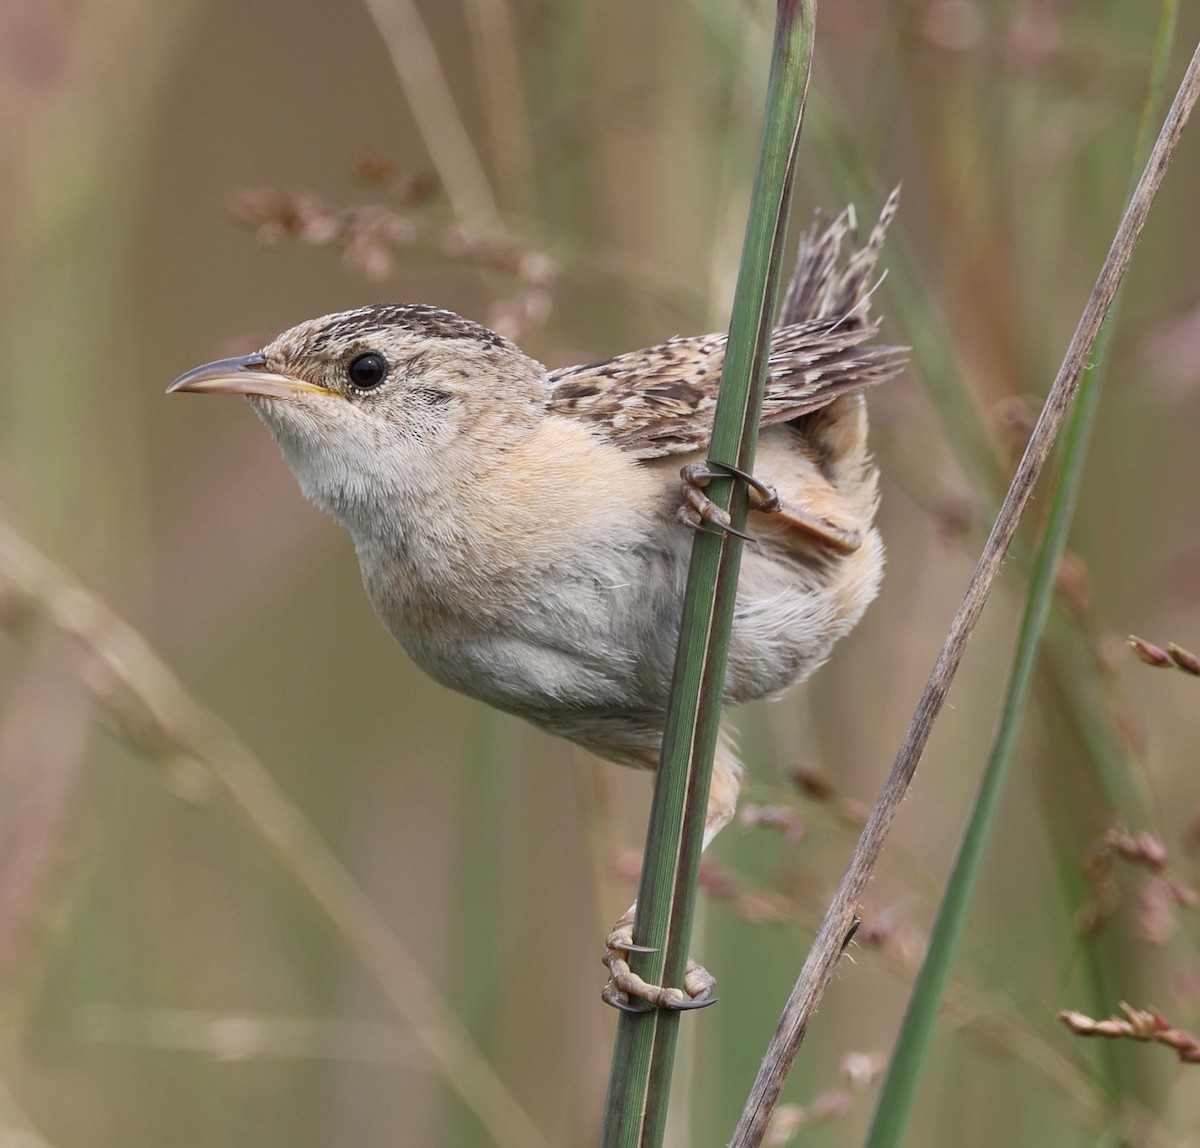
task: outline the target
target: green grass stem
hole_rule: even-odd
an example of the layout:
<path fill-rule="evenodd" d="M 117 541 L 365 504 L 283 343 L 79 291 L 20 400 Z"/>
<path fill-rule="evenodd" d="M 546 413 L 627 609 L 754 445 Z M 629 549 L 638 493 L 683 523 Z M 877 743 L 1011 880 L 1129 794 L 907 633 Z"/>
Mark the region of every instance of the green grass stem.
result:
<path fill-rule="evenodd" d="M 726 652 L 734 606 L 742 542 L 734 536 L 699 533 L 694 543 L 670 703 L 640 882 L 635 940 L 657 951 L 637 956 L 633 969 L 652 983 L 681 984 L 687 959 L 710 775 L 721 713 Z M 813 44 L 815 9 L 814 0 L 779 0 L 762 141 L 730 325 L 729 342 L 723 368 L 710 457 L 748 470 L 753 467 L 768 353 L 776 309 L 785 234 Z M 642 1014 L 621 1014 L 615 1046 L 602 1143 L 608 1148 L 659 1145 L 663 1139 L 680 1013 L 655 1009 Z M 744 527 L 748 495 L 743 485 L 719 479 L 710 486 L 708 496 L 731 513 L 735 530 Z"/>

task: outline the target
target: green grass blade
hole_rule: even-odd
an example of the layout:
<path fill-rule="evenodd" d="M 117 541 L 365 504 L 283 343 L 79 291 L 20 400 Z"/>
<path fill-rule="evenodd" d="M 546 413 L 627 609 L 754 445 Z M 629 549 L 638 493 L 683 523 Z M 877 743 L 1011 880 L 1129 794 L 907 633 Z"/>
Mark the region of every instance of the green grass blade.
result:
<path fill-rule="evenodd" d="M 694 544 L 669 709 L 639 891 L 635 940 L 658 951 L 638 956 L 634 970 L 653 983 L 681 984 L 686 965 L 711 768 L 721 711 L 726 651 L 732 619 L 741 550 L 739 538 L 699 533 Z M 812 0 L 779 0 L 762 142 L 723 368 L 710 457 L 750 470 L 753 464 L 800 127 L 812 53 L 815 6 Z M 640 1015 L 623 1014 L 618 1027 L 602 1142 L 608 1148 L 662 1143 L 680 1013 L 658 1010 Z M 744 526 L 747 507 L 745 487 L 719 479 L 707 491 L 714 502 L 730 511 L 735 529 Z"/>

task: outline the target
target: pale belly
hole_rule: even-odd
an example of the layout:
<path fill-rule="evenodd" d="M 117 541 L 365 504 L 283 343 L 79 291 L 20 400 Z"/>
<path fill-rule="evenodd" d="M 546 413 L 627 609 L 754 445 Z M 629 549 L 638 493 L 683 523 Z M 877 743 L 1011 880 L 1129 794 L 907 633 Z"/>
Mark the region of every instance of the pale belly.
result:
<path fill-rule="evenodd" d="M 692 542 L 691 532 L 665 518 L 651 541 L 618 552 L 601 545 L 571 569 L 544 567 L 500 593 L 481 588 L 447 594 L 442 586 L 419 586 L 406 577 L 402 591 L 390 579 L 371 578 L 364 563 L 364 579 L 378 614 L 416 663 L 439 682 L 513 713 L 604 756 L 627 763 L 652 764 L 656 752 L 671 679 Z M 745 547 L 727 666 L 725 701 L 729 705 L 776 694 L 806 677 L 822 663 L 836 639 L 852 626 L 874 592 L 873 584 L 860 603 L 840 601 L 834 588 L 846 582 L 835 575 L 849 558 L 806 565 L 785 558 L 768 543 Z"/>

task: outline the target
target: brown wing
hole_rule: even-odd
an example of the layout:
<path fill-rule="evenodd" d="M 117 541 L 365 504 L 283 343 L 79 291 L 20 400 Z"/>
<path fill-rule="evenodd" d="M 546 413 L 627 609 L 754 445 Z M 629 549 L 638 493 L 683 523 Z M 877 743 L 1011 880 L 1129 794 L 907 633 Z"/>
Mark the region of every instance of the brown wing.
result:
<path fill-rule="evenodd" d="M 551 410 L 595 425 L 618 446 L 641 458 L 689 452 L 704 446 L 711 437 L 717 393 L 726 344 L 725 334 L 679 339 L 599 363 L 552 372 Z M 894 376 L 900 365 L 898 349 L 865 345 L 875 333 L 875 328 L 824 321 L 779 328 L 773 335 L 762 419 L 764 425 L 787 421 L 826 405 L 839 395 L 860 391 Z"/>
<path fill-rule="evenodd" d="M 839 266 L 842 241 L 854 231 L 854 218 L 849 209 L 820 232 L 815 227 L 801 239 L 796 268 L 783 308 L 786 325 L 773 332 L 762 418 L 763 425 L 787 421 L 822 407 L 840 395 L 858 392 L 895 376 L 902 364 L 903 349 L 872 344 L 878 328 L 870 320 L 867 306 L 875 263 L 898 197 L 893 192 L 867 242 Z M 594 425 L 615 443 L 641 459 L 694 451 L 710 440 L 727 336 L 717 335 L 681 338 L 601 362 L 551 372 L 550 410 Z"/>

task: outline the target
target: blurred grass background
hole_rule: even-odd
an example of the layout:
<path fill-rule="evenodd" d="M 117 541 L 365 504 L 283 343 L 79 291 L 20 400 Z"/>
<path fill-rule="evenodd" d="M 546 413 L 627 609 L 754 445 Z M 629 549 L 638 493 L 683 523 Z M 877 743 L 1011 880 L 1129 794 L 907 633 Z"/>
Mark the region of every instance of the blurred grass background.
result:
<path fill-rule="evenodd" d="M 417 236 L 393 255 L 363 223 L 349 261 L 332 244 L 260 243 L 228 210 L 246 188 L 308 189 L 329 205 L 389 203 L 390 182 L 364 183 L 362 168 L 425 185 L 451 125 L 413 115 L 381 28 L 407 9 L 396 0 L 355 7 L 11 0 L 0 9 L 0 512 L 140 629 L 199 698 L 239 732 L 437 983 L 549 1144 L 591 1143 L 597 1131 L 614 1019 L 600 1002 L 599 938 L 630 900 L 650 783 L 436 687 L 414 670 L 371 615 L 347 538 L 304 502 L 267 436 L 241 403 L 162 396 L 180 371 L 310 316 L 381 299 L 428 301 L 501 326 L 554 366 L 719 327 L 727 320 L 758 133 L 772 13 L 765 3 L 579 4 L 492 0 L 418 5 L 490 189 L 390 200 Z M 820 912 L 853 844 L 853 805 L 872 801 L 966 580 L 987 516 L 1075 323 L 1122 208 L 1158 10 L 1113 2 L 859 2 L 823 6 L 797 192 L 797 225 L 853 200 L 867 222 L 893 184 L 905 187 L 877 301 L 889 339 L 915 347 L 908 378 L 871 399 L 890 564 L 881 598 L 812 684 L 740 720 L 752 772 L 745 803 L 785 806 L 792 833 L 732 826 L 712 848 L 707 909 L 694 952 L 719 977 L 721 1004 L 693 1020 L 673 1112 L 673 1144 L 721 1144 L 728 1135 Z M 291 873 L 197 771 L 139 752 L 89 700 L 75 646 L 37 618 L 0 642 L 0 1129 L 13 1143 L 61 1146 L 491 1144 Z M 1112 886 L 1087 875 L 1084 851 L 1113 820 L 1163 836 L 1177 880 L 1195 885 L 1200 801 L 1200 689 L 1194 678 L 1141 665 L 1122 649 L 1126 633 L 1200 648 L 1200 228 L 1200 165 L 1193 124 L 1150 221 L 1128 285 L 1055 627 L 957 981 L 909 1142 L 916 1144 L 1200 1144 L 1200 1089 L 1165 1049 L 1086 1044 L 1058 1027 L 1057 1009 L 1155 1003 L 1186 1028 L 1200 1025 L 1195 912 L 1165 906 L 1161 881 L 1119 866 Z M 984 619 L 866 905 L 866 927 L 803 1048 L 787 1098 L 838 1113 L 799 1132 L 813 1146 L 858 1144 L 870 1115 L 870 1084 L 835 1095 L 848 1054 L 887 1052 L 990 737 L 1027 569 L 1018 555 Z M 822 770 L 837 794 L 818 801 L 788 780 L 798 765 Z M 1200 34 L 1200 13 L 1184 6 L 1170 83 Z M 509 238 L 485 250 L 474 236 L 491 197 Z M 1102 761 L 1120 770 L 1122 797 L 1098 781 Z M 1108 919 L 1082 936 L 1100 889 Z M 412 36 L 390 44 L 411 68 Z"/>

